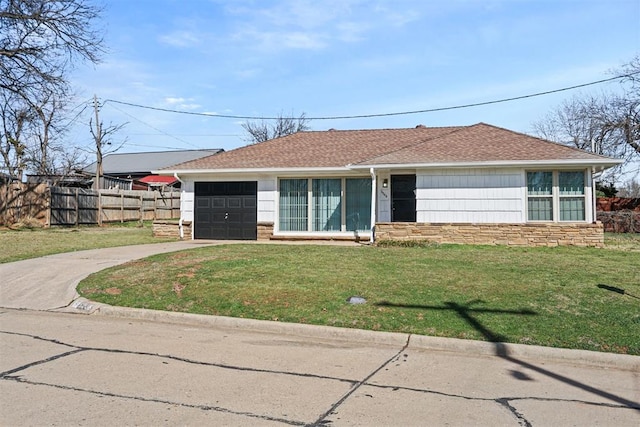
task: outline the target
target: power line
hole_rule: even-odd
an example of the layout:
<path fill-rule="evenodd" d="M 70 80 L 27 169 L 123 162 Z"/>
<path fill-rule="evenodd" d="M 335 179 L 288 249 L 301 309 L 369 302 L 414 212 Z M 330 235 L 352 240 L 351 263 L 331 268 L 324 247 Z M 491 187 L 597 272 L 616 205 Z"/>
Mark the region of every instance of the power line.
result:
<path fill-rule="evenodd" d="M 640 73 L 640 71 L 582 84 L 546 91 L 525 95 L 489 101 L 445 107 L 399 112 L 357 115 L 343 116 L 305 117 L 309 120 L 330 120 L 353 119 L 384 117 L 416 114 L 436 112 L 475 107 L 508 102 L 530 98 L 562 92 L 604 83 L 630 77 Z M 179 114 L 217 118 L 255 120 L 277 120 L 281 117 L 267 117 L 236 115 L 227 115 L 219 114 L 194 112 L 154 107 L 110 99 L 106 99 L 104 105 L 109 102 L 139 108 Z"/>
<path fill-rule="evenodd" d="M 143 124 L 159 132 L 164 135 L 175 139 L 192 147 L 200 149 L 201 148 L 187 141 L 163 131 L 126 112 L 112 105 L 111 107 L 122 113 Z M 103 104 L 104 106 L 110 100 L 106 100 Z"/>

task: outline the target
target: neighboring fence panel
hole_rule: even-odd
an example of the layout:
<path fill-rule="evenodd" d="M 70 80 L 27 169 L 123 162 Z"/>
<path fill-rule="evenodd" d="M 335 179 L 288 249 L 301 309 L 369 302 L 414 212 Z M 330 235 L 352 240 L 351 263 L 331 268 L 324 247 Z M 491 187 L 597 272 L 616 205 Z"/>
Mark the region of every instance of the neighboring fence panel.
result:
<path fill-rule="evenodd" d="M 51 197 L 50 206 L 51 210 L 50 221 L 50 225 L 77 225 L 94 224 L 98 223 L 98 216 L 99 210 L 98 199 L 99 197 L 98 192 L 86 189 L 73 188 L 51 187 L 50 190 Z"/>
<path fill-rule="evenodd" d="M 19 223 L 33 222 L 48 225 L 49 199 L 48 185 L 44 184 L 30 184 L 16 182 L 0 186 L 0 225 L 8 225 Z"/>
<path fill-rule="evenodd" d="M 180 218 L 180 192 L 168 192 L 125 190 L 93 190 L 57 187 L 49 187 L 45 185 L 29 185 L 21 183 L 15 183 L 10 185 L 0 187 L 0 224 L 9 225 L 26 220 L 37 221 L 45 226 L 54 225 L 70 225 L 97 224 L 99 218 L 104 222 L 118 222 L 161 219 L 162 220 Z"/>

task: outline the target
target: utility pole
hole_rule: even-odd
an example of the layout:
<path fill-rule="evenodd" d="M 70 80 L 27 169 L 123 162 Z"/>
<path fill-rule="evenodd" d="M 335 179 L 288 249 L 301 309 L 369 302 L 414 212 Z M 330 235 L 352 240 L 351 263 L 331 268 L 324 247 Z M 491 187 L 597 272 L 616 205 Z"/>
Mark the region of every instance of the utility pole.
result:
<path fill-rule="evenodd" d="M 94 100 L 95 122 L 96 129 L 95 132 L 92 130 L 96 145 L 96 154 L 97 158 L 96 165 L 96 181 L 94 186 L 96 190 L 100 190 L 100 181 L 103 174 L 102 163 L 102 136 L 103 136 L 101 123 L 99 119 L 99 106 L 97 98 L 97 95 L 94 94 Z"/>

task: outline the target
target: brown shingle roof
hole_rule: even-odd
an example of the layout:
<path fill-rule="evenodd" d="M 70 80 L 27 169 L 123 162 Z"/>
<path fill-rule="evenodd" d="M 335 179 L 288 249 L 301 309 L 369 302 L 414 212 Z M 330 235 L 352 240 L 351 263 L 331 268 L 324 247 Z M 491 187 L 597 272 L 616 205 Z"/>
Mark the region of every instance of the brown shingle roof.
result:
<path fill-rule="evenodd" d="M 512 161 L 583 160 L 606 159 L 583 151 L 483 123 L 470 126 L 450 127 L 421 127 L 401 129 L 355 130 L 338 130 L 302 132 L 183 163 L 169 168 L 173 170 L 192 170 L 320 168 L 340 168 L 350 165 L 388 165 Z"/>

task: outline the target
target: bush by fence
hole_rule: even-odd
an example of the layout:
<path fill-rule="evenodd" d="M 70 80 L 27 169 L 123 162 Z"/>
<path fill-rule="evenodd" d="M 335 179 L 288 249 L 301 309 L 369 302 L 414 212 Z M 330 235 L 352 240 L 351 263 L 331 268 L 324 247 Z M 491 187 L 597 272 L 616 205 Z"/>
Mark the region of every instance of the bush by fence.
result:
<path fill-rule="evenodd" d="M 74 188 L 50 187 L 45 184 L 36 184 L 13 183 L 0 187 L 0 225 L 10 225 L 27 220 L 31 221 L 36 220 L 44 226 L 57 225 L 71 225 L 94 224 L 105 222 L 117 222 L 180 218 L 180 192 L 168 192 L 125 190 L 91 190 Z"/>
<path fill-rule="evenodd" d="M 640 233 L 640 198 L 628 198 L 610 197 L 608 198 L 598 198 L 596 206 L 597 210 L 597 220 L 602 221 L 605 232 L 632 233 Z"/>
<path fill-rule="evenodd" d="M 625 233 L 640 233 L 640 211 L 622 210 L 618 211 L 607 212 L 601 211 L 597 212 L 597 220 L 603 222 L 604 231 L 608 232 Z"/>

